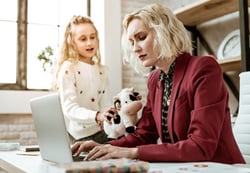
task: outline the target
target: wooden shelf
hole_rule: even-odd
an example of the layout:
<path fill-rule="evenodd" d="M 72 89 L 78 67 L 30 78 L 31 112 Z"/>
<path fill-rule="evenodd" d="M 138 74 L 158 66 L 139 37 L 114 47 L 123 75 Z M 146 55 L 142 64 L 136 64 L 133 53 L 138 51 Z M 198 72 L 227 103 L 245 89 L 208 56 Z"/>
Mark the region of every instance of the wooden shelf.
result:
<path fill-rule="evenodd" d="M 177 17 L 177 18 L 181 20 L 185 26 L 195 26 L 207 21 L 226 15 L 239 10 L 239 0 L 201 0 L 196 2 L 178 9 L 174 11 L 174 13 Z M 223 72 L 232 71 L 240 71 L 241 69 L 241 57 L 233 57 L 228 59 L 218 60 L 218 61 L 223 71 Z M 248 6 L 250 6 L 250 1 L 248 1 Z"/>
<path fill-rule="evenodd" d="M 241 57 L 234 57 L 230 58 L 221 60 L 217 60 L 221 67 L 223 72 L 232 71 L 240 71 L 241 69 Z"/>
<path fill-rule="evenodd" d="M 174 11 L 174 12 L 178 19 L 182 21 L 184 25 L 189 26 L 195 26 L 204 22 L 214 19 L 233 12 L 237 11 L 239 8 L 238 0 L 202 0 L 184 7 L 178 9 Z M 250 1 L 248 1 L 248 6 L 250 6 Z"/>
<path fill-rule="evenodd" d="M 244 34 L 243 30 L 244 31 L 248 29 L 248 12 L 246 8 L 250 7 L 250 0 L 201 0 L 196 2 L 175 10 L 174 13 L 177 17 L 185 26 L 190 28 L 195 33 L 192 33 L 192 37 L 193 41 L 197 42 L 196 26 L 200 24 L 229 14 L 235 12 L 239 12 L 240 31 L 243 32 L 243 36 L 249 34 Z M 239 95 L 238 89 L 236 88 L 234 84 L 225 72 L 234 71 L 242 71 L 246 65 L 246 69 L 250 69 L 250 63 L 245 63 L 244 65 L 241 61 L 241 58 L 245 60 L 250 57 L 250 53 L 249 47 L 245 46 L 250 42 L 244 40 L 243 44 L 241 46 L 249 51 L 243 52 L 245 56 L 234 57 L 226 59 L 221 60 L 217 60 L 223 72 L 223 77 L 225 81 L 228 85 L 234 96 L 238 99 Z M 194 51 L 194 54 L 197 54 L 197 51 Z"/>

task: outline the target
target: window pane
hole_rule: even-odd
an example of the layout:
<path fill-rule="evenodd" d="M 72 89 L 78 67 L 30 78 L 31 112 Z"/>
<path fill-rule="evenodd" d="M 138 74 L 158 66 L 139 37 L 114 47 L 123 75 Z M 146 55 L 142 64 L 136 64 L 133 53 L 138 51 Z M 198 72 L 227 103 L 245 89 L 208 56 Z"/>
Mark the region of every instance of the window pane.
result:
<path fill-rule="evenodd" d="M 45 24 L 56 25 L 58 22 L 58 0 L 29 0 L 28 3 L 28 23 Z"/>
<path fill-rule="evenodd" d="M 63 0 L 58 3 L 60 3 L 60 7 L 59 14 L 60 15 L 59 22 L 60 25 L 66 25 L 69 21 L 73 15 L 82 15 L 86 16 L 87 14 L 87 0 Z"/>
<path fill-rule="evenodd" d="M 46 47 L 50 46 L 53 50 L 54 55 L 50 57 L 52 61 L 55 64 L 58 54 L 59 44 L 61 44 L 63 33 L 64 35 L 65 26 L 69 21 L 72 16 L 80 14 L 83 15 L 87 15 L 87 0 L 63 0 L 57 1 L 45 0 L 37 0 L 35 1 L 29 1 L 28 18 L 28 64 L 27 85 L 28 89 L 50 89 L 52 80 L 52 73 L 54 65 L 53 64 L 51 68 L 49 64 L 46 66 L 49 68 L 44 71 L 43 66 L 43 62 L 38 60 L 38 56 Z M 42 14 L 46 11 L 45 15 Z"/>
<path fill-rule="evenodd" d="M 44 49 L 49 46 L 53 49 L 53 51 L 54 55 L 51 56 L 47 53 L 44 54 L 47 55 L 47 58 L 51 58 L 51 62 L 55 62 L 55 58 L 57 57 L 56 53 L 58 52 L 58 27 L 54 26 L 29 25 L 28 26 L 28 64 L 27 85 L 29 89 L 48 89 L 51 87 L 52 71 L 52 66 L 48 63 L 45 64 L 45 69 L 44 71 L 43 64 L 43 60 L 41 61 L 37 58 L 39 54 L 41 54 Z"/>
<path fill-rule="evenodd" d="M 0 1 L 0 20 L 16 21 L 17 19 L 17 4 L 18 0 L 9 0 L 7 1 Z"/>
<path fill-rule="evenodd" d="M 13 22 L 4 22 L 0 21 L 0 26 L 1 30 L 0 35 L 0 61 L 4 63 L 0 63 L 0 83 L 7 83 L 11 84 L 12 83 L 16 83 L 16 78 L 17 50 L 17 24 Z"/>
<path fill-rule="evenodd" d="M 16 83 L 16 79 L 17 51 L 17 22 L 16 24 L 17 18 L 17 0 L 10 0 L 6 1 L 0 1 L 0 26 L 1 30 L 0 35 L 0 61 L 5 63 L 0 63 L 0 83 L 7 83 L 11 84 Z M 12 9 L 14 10 L 9 10 Z"/>

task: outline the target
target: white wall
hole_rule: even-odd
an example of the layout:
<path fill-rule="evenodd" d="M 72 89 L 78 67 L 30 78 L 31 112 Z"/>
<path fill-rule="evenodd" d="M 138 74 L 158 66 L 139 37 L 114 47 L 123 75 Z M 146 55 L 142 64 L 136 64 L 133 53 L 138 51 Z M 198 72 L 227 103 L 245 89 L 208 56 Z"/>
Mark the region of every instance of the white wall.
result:
<path fill-rule="evenodd" d="M 110 73 L 108 77 L 112 90 L 109 92 L 112 97 L 116 95 L 120 90 L 122 86 L 122 61 L 120 48 L 121 26 L 121 0 L 91 0 L 91 17 L 95 23 L 96 26 L 99 31 L 101 51 L 102 58 L 104 62 L 109 68 Z"/>
<path fill-rule="evenodd" d="M 31 112 L 29 103 L 30 99 L 43 95 L 47 94 L 50 92 L 40 91 L 24 91 L 6 90 L 0 90 L 0 114 L 12 114 L 17 113 L 15 114 L 29 113 Z"/>

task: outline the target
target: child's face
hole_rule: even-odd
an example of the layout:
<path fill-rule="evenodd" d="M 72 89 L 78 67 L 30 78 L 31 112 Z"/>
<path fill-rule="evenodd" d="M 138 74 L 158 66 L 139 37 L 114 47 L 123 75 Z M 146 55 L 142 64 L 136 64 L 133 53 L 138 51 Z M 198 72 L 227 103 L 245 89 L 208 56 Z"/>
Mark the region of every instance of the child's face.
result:
<path fill-rule="evenodd" d="M 74 29 L 74 39 L 80 58 L 80 60 L 86 62 L 91 62 L 92 57 L 96 54 L 98 47 L 98 41 L 95 28 L 94 28 L 92 24 L 87 23 L 85 24 L 80 24 L 75 26 Z"/>

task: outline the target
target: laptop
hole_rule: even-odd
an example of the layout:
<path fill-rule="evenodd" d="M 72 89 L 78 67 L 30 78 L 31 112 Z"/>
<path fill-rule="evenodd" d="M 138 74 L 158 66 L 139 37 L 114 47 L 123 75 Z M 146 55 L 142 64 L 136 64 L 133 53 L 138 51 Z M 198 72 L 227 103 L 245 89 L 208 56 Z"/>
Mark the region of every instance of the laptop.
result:
<path fill-rule="evenodd" d="M 70 142 L 68 134 L 66 128 L 63 112 L 61 106 L 60 98 L 58 93 L 50 93 L 50 94 L 34 98 L 30 100 L 30 105 L 33 119 L 37 136 L 38 143 L 42 159 L 53 162 L 60 163 L 68 163 L 76 161 L 81 161 L 84 159 L 84 155 L 77 157 L 72 156 Z"/>
<path fill-rule="evenodd" d="M 97 170 L 103 172 L 133 172 L 137 173 L 142 172 L 148 172 L 149 167 L 149 163 L 144 161 L 125 159 L 124 158 L 118 159 L 111 159 L 104 161 L 97 161 L 99 160 L 82 162 L 87 153 L 84 153 L 79 157 L 72 156 L 70 142 L 69 137 L 67 132 L 59 95 L 56 93 L 52 93 L 47 95 L 34 98 L 30 100 L 30 104 L 32 113 L 32 117 L 34 122 L 35 128 L 37 135 L 38 143 L 42 159 L 59 164 L 53 164 L 48 166 L 47 169 L 52 172 L 55 172 L 62 169 L 64 173 L 65 172 L 96 172 Z"/>

